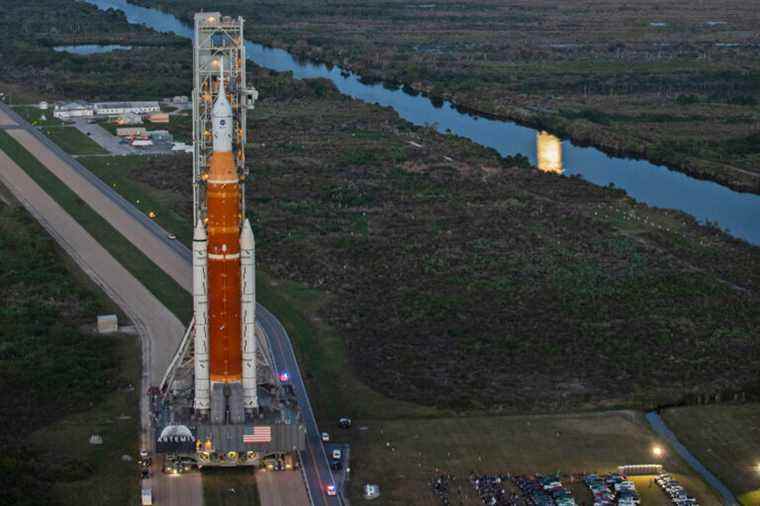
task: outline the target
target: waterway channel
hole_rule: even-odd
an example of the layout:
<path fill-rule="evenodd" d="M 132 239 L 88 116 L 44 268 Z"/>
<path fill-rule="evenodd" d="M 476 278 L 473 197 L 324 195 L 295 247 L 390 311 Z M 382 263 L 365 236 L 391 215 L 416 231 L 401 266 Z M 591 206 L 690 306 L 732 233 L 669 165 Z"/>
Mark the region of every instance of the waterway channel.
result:
<path fill-rule="evenodd" d="M 118 50 L 130 50 L 132 46 L 116 45 L 108 45 L 86 44 L 84 45 L 54 46 L 53 49 L 58 52 L 65 52 L 82 55 L 105 53 L 112 52 Z"/>
<path fill-rule="evenodd" d="M 676 436 L 667 426 L 664 421 L 657 412 L 652 411 L 646 414 L 646 418 L 653 430 L 663 438 L 676 452 L 682 458 L 717 492 L 721 495 L 724 505 L 731 506 L 738 506 L 739 504 L 733 493 L 711 472 L 680 442 Z"/>
<path fill-rule="evenodd" d="M 602 186 L 613 185 L 624 190 L 632 197 L 651 206 L 681 210 L 702 222 L 715 224 L 732 235 L 760 246 L 760 195 L 737 192 L 713 182 L 699 180 L 682 173 L 642 160 L 609 156 L 595 148 L 577 146 L 567 140 L 562 141 L 548 134 L 509 121 L 497 120 L 459 111 L 453 104 L 447 101 L 435 103 L 425 96 L 409 94 L 399 87 L 362 83 L 359 75 L 338 68 L 299 60 L 286 51 L 246 42 L 246 56 L 258 65 L 271 70 L 292 72 L 295 78 L 325 78 L 333 82 L 340 92 L 359 100 L 393 108 L 402 118 L 416 125 L 433 125 L 441 132 L 450 132 L 496 150 L 503 156 L 523 154 L 544 170 L 571 175 L 579 175 L 590 182 Z M 192 38 L 192 28 L 170 14 L 130 4 L 125 0 L 84 0 L 104 10 L 111 8 L 123 11 L 131 23 L 142 24 L 159 31 Z M 255 30 L 255 25 L 248 25 L 250 30 Z"/>

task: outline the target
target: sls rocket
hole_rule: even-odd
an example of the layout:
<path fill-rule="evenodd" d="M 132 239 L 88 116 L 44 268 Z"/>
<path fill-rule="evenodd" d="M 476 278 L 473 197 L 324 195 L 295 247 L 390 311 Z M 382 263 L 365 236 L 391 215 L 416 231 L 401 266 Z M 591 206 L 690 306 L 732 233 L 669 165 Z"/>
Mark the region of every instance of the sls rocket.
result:
<path fill-rule="evenodd" d="M 194 347 L 195 353 L 195 393 L 194 408 L 201 414 L 229 411 L 238 412 L 244 409 L 249 413 L 258 407 L 256 383 L 255 290 L 255 247 L 252 229 L 241 208 L 241 179 L 238 174 L 233 151 L 233 113 L 224 84 L 224 62 L 220 66 L 218 94 L 212 110 L 213 151 L 208 164 L 206 200 L 207 217 L 196 224 L 193 240 L 193 295 L 195 319 Z M 224 399 L 215 398 L 216 392 L 226 391 Z M 230 401 L 239 405 L 230 407 Z"/>

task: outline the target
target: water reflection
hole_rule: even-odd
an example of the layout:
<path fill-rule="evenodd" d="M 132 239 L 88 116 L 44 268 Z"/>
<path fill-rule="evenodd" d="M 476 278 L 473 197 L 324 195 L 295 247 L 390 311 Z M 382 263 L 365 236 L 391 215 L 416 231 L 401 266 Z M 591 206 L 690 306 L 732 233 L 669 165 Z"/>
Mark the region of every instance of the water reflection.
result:
<path fill-rule="evenodd" d="M 537 165 L 539 169 L 545 172 L 549 172 L 559 174 L 563 174 L 563 167 L 562 144 L 561 140 L 557 137 L 545 131 L 539 131 L 536 136 L 536 151 Z"/>
<path fill-rule="evenodd" d="M 53 47 L 54 51 L 59 52 L 66 52 L 83 55 L 106 53 L 118 50 L 127 50 L 131 49 L 131 46 L 115 45 L 72 45 L 70 46 L 57 46 Z"/>

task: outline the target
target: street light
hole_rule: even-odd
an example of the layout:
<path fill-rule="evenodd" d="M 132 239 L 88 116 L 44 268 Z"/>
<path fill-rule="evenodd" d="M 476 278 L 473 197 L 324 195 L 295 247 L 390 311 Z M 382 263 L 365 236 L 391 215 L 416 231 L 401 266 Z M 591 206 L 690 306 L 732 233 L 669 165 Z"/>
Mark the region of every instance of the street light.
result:
<path fill-rule="evenodd" d="M 664 451 L 662 447 L 656 445 L 652 448 L 652 452 L 655 457 L 658 458 L 662 457 L 664 453 Z"/>

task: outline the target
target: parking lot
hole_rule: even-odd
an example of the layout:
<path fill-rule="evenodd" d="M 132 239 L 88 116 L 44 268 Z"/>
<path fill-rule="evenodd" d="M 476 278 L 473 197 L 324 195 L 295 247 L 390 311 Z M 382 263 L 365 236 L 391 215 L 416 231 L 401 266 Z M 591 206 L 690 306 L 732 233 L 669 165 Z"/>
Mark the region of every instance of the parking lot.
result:
<path fill-rule="evenodd" d="M 627 476 L 621 473 L 599 474 L 560 474 L 512 475 L 508 473 L 496 474 L 472 474 L 463 477 L 447 474 L 437 475 L 430 481 L 431 491 L 442 506 L 480 504 L 488 506 L 568 506 L 583 505 L 606 506 L 635 506 L 639 505 L 658 506 L 674 505 L 679 506 L 695 506 L 699 504 L 677 480 L 669 474 L 637 476 Z"/>

